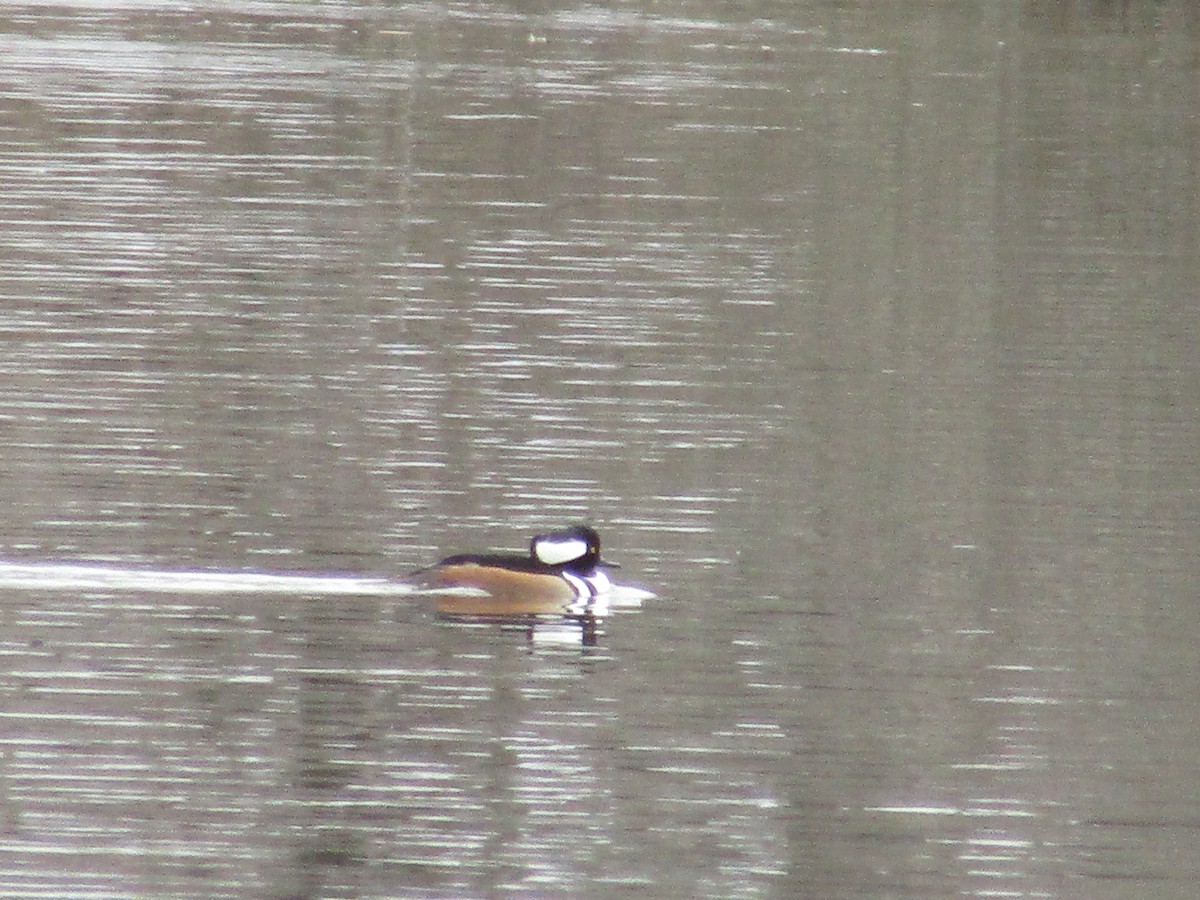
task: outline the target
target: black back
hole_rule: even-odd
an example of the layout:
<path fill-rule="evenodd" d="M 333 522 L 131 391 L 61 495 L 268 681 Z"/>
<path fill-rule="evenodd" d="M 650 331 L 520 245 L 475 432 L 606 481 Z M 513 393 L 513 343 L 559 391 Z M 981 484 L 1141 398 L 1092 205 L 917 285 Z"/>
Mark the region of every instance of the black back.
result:
<path fill-rule="evenodd" d="M 549 566 L 530 556 L 523 556 L 516 554 L 456 554 L 440 560 L 437 566 L 466 565 L 470 564 L 500 568 L 523 572 L 555 574 L 563 567 Z"/>

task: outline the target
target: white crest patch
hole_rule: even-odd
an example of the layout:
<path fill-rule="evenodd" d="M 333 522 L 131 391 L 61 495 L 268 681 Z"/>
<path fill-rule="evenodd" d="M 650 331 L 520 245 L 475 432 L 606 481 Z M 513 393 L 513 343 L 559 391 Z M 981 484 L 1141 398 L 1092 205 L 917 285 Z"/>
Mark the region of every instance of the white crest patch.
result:
<path fill-rule="evenodd" d="M 561 565 L 582 558 L 588 551 L 588 546 L 585 540 L 578 538 L 555 539 L 545 538 L 536 542 L 534 552 L 537 560 L 546 565 Z"/>

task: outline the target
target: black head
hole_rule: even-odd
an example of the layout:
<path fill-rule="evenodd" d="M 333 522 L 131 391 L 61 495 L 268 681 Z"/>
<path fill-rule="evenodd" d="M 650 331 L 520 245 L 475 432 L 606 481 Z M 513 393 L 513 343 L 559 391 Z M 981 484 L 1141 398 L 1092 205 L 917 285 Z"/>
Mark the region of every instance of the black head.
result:
<path fill-rule="evenodd" d="M 566 529 L 537 535 L 531 541 L 530 554 L 533 559 L 542 564 L 565 569 L 580 570 L 590 570 L 600 563 L 600 541 L 598 533 L 588 526 L 573 526 Z"/>

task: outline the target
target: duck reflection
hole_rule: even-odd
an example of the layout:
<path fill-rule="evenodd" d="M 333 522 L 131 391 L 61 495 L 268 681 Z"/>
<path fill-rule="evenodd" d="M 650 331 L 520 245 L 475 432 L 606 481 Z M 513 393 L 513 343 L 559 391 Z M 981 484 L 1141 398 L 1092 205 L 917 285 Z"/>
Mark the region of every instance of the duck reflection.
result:
<path fill-rule="evenodd" d="M 439 607 L 438 616 L 442 621 L 461 625 L 485 627 L 492 626 L 504 631 L 522 635 L 531 646 L 578 646 L 589 647 L 598 645 L 603 633 L 603 619 L 592 615 L 477 615 L 442 612 Z"/>

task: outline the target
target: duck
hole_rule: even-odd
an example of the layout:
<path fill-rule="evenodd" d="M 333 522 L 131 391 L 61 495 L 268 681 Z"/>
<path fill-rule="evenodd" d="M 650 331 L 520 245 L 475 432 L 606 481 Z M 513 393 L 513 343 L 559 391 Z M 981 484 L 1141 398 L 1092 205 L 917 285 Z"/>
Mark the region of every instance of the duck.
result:
<path fill-rule="evenodd" d="M 616 568 L 616 564 L 601 560 L 599 533 L 587 525 L 576 525 L 536 535 L 531 539 L 528 555 L 513 553 L 458 554 L 446 557 L 432 566 L 413 572 L 412 577 L 419 588 L 437 595 L 437 613 L 450 616 L 596 615 L 612 585 L 606 570 Z"/>

